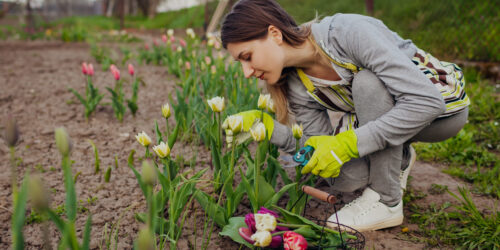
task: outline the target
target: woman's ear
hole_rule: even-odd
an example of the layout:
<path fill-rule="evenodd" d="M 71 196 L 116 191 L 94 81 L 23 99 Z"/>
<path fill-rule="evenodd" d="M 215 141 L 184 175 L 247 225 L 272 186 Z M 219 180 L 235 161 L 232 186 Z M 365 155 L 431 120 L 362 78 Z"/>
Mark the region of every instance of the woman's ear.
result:
<path fill-rule="evenodd" d="M 281 45 L 283 42 L 283 38 L 281 30 L 277 28 L 277 27 L 273 25 L 269 25 L 268 30 L 268 36 L 279 45 Z"/>

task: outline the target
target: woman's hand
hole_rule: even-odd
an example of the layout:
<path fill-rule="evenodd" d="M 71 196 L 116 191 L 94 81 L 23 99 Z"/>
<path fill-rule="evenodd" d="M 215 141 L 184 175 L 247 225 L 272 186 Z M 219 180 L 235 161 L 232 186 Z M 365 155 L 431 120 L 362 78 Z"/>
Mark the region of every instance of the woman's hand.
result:
<path fill-rule="evenodd" d="M 309 161 L 302 170 L 302 174 L 306 174 L 310 172 L 315 175 L 318 175 L 325 178 L 331 178 L 339 176 L 341 166 L 352 159 L 359 157 L 357 146 L 357 137 L 353 130 L 349 130 L 334 136 L 312 136 L 306 141 L 304 147 L 309 145 L 315 148 L 314 153 Z"/>
<path fill-rule="evenodd" d="M 274 121 L 272 117 L 267 113 L 260 110 L 251 110 L 247 111 L 241 112 L 232 116 L 241 116 L 243 121 L 243 125 L 240 131 L 236 134 L 232 133 L 232 132 L 228 123 L 228 118 L 225 119 L 221 127 L 226 131 L 226 136 L 236 136 L 235 139 L 237 145 L 247 140 L 250 136 L 249 132 L 251 127 L 259 121 L 263 123 L 266 129 L 266 134 L 268 139 L 270 139 L 272 135 L 274 128 Z"/>

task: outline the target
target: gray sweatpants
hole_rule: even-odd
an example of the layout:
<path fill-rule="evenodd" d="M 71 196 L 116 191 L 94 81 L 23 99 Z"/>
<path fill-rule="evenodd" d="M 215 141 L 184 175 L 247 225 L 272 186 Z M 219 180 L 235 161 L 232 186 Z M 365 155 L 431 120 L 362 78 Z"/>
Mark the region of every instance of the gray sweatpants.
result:
<path fill-rule="evenodd" d="M 435 142 L 442 141 L 456 135 L 466 123 L 468 116 L 468 108 L 463 109 L 465 110 L 451 116 L 437 119 L 433 121 L 403 145 L 389 147 L 358 159 L 354 159 L 342 166 L 339 176 L 333 180 L 331 188 L 335 191 L 342 192 L 353 192 L 361 188 L 369 187 L 381 195 L 381 202 L 389 206 L 397 205 L 400 201 L 402 197 L 402 191 L 400 187 L 399 178 L 401 168 L 406 166 L 403 157 L 403 148 L 408 146 L 411 142 L 417 141 L 428 142 Z M 361 127 L 368 122 L 376 119 L 394 107 L 394 99 L 387 90 L 382 82 L 371 72 L 367 70 L 362 70 L 354 76 L 352 89 L 353 99 L 357 116 Z"/>

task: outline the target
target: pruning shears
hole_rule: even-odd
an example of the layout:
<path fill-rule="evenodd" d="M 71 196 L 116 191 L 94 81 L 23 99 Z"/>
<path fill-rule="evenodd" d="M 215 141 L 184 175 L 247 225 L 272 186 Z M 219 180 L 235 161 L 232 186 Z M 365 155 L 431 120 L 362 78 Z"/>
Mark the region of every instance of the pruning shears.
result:
<path fill-rule="evenodd" d="M 314 152 L 314 148 L 311 146 L 304 146 L 306 147 L 302 147 L 293 157 L 293 159 L 300 167 L 304 167 L 308 162 L 312 156 Z M 291 167 L 295 167 L 297 165 L 293 166 L 288 165 Z"/>

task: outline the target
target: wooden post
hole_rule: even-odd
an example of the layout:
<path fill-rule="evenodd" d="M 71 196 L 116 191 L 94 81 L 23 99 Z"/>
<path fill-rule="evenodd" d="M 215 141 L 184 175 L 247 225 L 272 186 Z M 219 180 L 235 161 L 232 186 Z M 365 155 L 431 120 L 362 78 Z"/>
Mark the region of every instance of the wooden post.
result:
<path fill-rule="evenodd" d="M 365 0 L 367 14 L 371 16 L 373 16 L 374 6 L 374 0 Z"/>
<path fill-rule="evenodd" d="M 227 0 L 220 0 L 218 5 L 216 9 L 208 27 L 205 34 L 206 35 L 210 33 L 214 32 L 215 28 L 216 28 L 217 24 L 222 16 L 223 13 L 229 1 Z"/>

